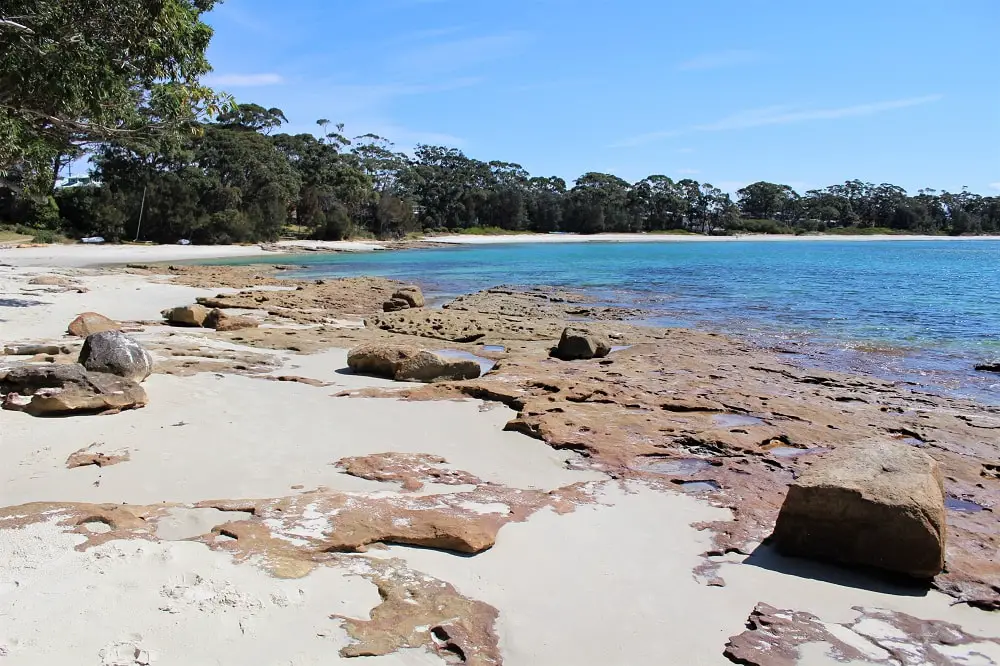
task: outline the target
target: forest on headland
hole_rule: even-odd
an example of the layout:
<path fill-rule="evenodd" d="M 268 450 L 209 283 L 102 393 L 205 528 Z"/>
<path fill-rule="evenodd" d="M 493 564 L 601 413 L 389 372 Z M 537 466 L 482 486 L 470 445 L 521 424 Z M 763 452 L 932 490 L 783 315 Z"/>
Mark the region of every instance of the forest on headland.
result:
<path fill-rule="evenodd" d="M 202 244 L 268 241 L 286 235 L 332 240 L 355 237 L 399 238 L 415 232 L 645 232 L 714 234 L 759 233 L 864 233 L 979 234 L 1000 232 L 1000 197 L 923 189 L 912 195 L 896 185 L 851 181 L 801 193 L 782 183 L 752 182 L 732 195 L 708 183 L 656 175 L 631 183 L 611 174 L 589 172 L 569 184 L 561 178 L 533 176 L 517 163 L 477 160 L 452 147 L 419 145 L 410 153 L 399 151 L 388 139 L 371 134 L 351 137 L 343 125 L 320 118 L 314 132 L 290 134 L 281 130 L 288 122 L 280 109 L 236 102 L 199 82 L 211 68 L 204 55 L 212 31 L 201 19 L 215 0 L 144 0 L 124 6 L 112 0 L 13 0 L 0 15 L 0 223 L 40 238 L 102 236 L 107 240 L 188 241 Z M 58 187 L 59 173 L 89 155 L 93 179 L 84 185 Z"/>

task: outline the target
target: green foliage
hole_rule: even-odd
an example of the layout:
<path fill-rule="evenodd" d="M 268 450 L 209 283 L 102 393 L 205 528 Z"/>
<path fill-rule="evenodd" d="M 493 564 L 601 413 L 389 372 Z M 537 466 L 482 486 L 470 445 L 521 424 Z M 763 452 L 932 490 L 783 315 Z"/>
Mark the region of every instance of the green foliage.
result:
<path fill-rule="evenodd" d="M 108 0 L 5 0 L 2 16 L 12 18 L 0 24 L 0 170 L 16 175 L 22 185 L 39 193 L 49 193 L 55 161 L 72 146 L 145 135 L 193 121 L 199 113 L 216 109 L 220 99 L 197 81 L 210 67 L 204 55 L 213 31 L 200 18 L 215 4 L 215 0 L 137 0 L 125 3 Z"/>

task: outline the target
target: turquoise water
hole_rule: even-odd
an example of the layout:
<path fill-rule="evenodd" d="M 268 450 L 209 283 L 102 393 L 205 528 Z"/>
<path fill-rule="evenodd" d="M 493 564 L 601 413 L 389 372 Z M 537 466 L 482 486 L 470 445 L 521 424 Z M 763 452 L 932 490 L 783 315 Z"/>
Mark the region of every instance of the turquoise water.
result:
<path fill-rule="evenodd" d="M 703 328 L 748 337 L 756 343 L 798 354 L 823 367 L 867 372 L 993 402 L 1000 402 L 1000 376 L 974 372 L 974 364 L 1000 357 L 1000 240 L 936 241 L 891 241 L 615 243 L 487 245 L 364 254 L 316 254 L 288 257 L 284 262 L 304 267 L 294 275 L 308 277 L 377 275 L 417 282 L 433 295 L 458 295 L 501 284 L 554 286 L 580 289 L 605 302 L 645 308 L 652 324 Z"/>

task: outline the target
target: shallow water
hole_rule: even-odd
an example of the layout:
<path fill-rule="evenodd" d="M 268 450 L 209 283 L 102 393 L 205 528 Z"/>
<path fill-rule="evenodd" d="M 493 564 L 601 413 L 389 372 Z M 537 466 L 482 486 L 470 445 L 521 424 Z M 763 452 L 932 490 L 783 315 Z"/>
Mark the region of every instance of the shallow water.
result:
<path fill-rule="evenodd" d="M 1000 376 L 973 371 L 974 364 L 1000 358 L 1000 240 L 832 241 L 791 243 L 756 241 L 733 243 L 621 243 L 484 245 L 382 253 L 289 255 L 284 262 L 303 267 L 293 273 L 301 278 L 370 274 L 419 282 L 433 296 L 458 295 L 501 284 L 546 285 L 584 290 L 599 301 L 646 309 L 651 324 L 703 328 L 746 337 L 758 344 L 805 357 L 815 366 L 872 374 L 995 403 L 1000 401 Z"/>

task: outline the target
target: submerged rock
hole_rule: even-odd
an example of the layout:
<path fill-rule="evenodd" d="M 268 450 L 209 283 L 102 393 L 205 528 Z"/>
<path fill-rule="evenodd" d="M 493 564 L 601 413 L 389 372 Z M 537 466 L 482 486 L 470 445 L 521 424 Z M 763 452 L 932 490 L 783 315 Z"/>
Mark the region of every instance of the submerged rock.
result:
<path fill-rule="evenodd" d="M 1000 362 L 994 362 L 990 363 L 979 364 L 975 366 L 975 371 L 986 372 L 1000 373 Z"/>
<path fill-rule="evenodd" d="M 107 331 L 117 331 L 121 329 L 120 324 L 99 313 L 91 312 L 85 312 L 76 317 L 68 326 L 68 333 L 78 337 L 85 338 L 96 333 Z"/>
<path fill-rule="evenodd" d="M 14 369 L 0 377 L 0 391 L 7 396 L 3 408 L 27 412 L 35 416 L 62 415 L 77 413 L 93 413 L 145 407 L 147 400 L 146 393 L 137 382 L 112 374 L 88 371 L 80 364 L 25 366 Z"/>
<path fill-rule="evenodd" d="M 165 320 L 171 325 L 195 327 L 204 327 L 206 320 L 210 314 L 210 310 L 202 304 L 191 305 L 165 309 L 161 313 Z"/>
<path fill-rule="evenodd" d="M 871 440 L 843 446 L 818 461 L 792 483 L 778 517 L 773 535 L 778 548 L 786 554 L 875 567 L 925 579 L 937 576 L 944 567 L 946 539 L 945 506 L 942 477 L 938 463 L 920 450 L 893 441 Z"/>
<path fill-rule="evenodd" d="M 133 338 L 118 331 L 107 331 L 90 335 L 85 341 L 78 360 L 88 371 L 110 373 L 141 383 L 152 373 L 153 363 L 151 355 Z"/>
<path fill-rule="evenodd" d="M 566 327 L 563 332 L 558 345 L 551 355 L 563 360 L 579 360 L 605 357 L 611 352 L 611 344 L 607 337 L 581 327 Z"/>
<path fill-rule="evenodd" d="M 361 346 L 351 351 L 348 356 L 348 366 L 356 372 L 402 381 L 430 382 L 440 380 L 461 380 L 479 378 L 482 369 L 475 361 L 463 359 L 448 359 L 410 345 L 384 344 L 377 343 Z"/>

